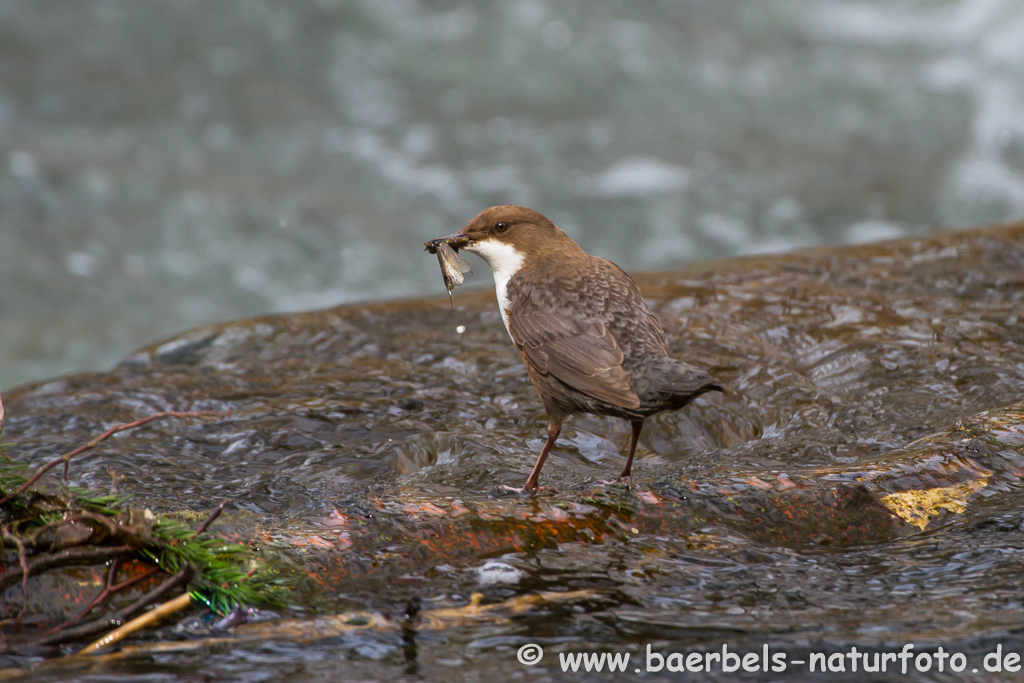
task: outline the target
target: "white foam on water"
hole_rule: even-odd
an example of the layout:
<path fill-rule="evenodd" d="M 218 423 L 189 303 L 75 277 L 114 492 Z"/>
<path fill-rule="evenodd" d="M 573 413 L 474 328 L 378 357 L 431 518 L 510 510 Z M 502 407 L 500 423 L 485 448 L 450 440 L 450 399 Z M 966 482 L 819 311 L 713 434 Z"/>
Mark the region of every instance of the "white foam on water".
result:
<path fill-rule="evenodd" d="M 899 8 L 887 2 L 824 2 L 811 5 L 803 23 L 818 38 L 836 40 L 864 48 L 864 59 L 880 46 L 884 48 L 915 46 L 926 53 L 917 72 L 917 85 L 939 92 L 962 93 L 970 99 L 972 107 L 969 144 L 948 170 L 948 189 L 958 201 L 946 197 L 947 219 L 952 224 L 967 219 L 969 207 L 975 204 L 998 206 L 1011 215 L 1024 215 L 1024 167 L 1007 158 L 1006 149 L 1011 143 L 1024 144 L 1024 22 L 1024 5 L 1016 0 L 964 0 L 928 7 Z M 855 57 L 847 72 L 856 74 Z M 855 232 L 864 230 L 851 226 Z"/>
<path fill-rule="evenodd" d="M 482 566 L 475 569 L 480 585 L 514 585 L 519 583 L 525 574 L 524 572 L 506 563 L 494 560 L 489 560 Z"/>
<path fill-rule="evenodd" d="M 850 225 L 845 232 L 844 241 L 849 244 L 858 244 L 890 239 L 901 237 L 906 234 L 906 226 L 896 223 L 878 220 L 869 220 L 855 223 Z"/>
<path fill-rule="evenodd" d="M 684 167 L 670 164 L 663 160 L 655 157 L 626 157 L 616 161 L 602 173 L 595 177 L 582 179 L 581 186 L 588 193 L 612 198 L 617 197 L 640 196 L 676 192 L 686 189 L 690 179 L 690 171 Z"/>

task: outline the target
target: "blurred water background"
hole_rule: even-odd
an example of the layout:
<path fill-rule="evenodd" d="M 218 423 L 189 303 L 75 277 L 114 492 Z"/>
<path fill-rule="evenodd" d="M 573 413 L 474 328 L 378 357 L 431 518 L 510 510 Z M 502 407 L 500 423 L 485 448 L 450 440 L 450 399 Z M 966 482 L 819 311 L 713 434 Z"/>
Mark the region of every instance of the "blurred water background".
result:
<path fill-rule="evenodd" d="M 436 260 L 421 252 L 423 240 L 460 227 L 482 208 L 497 203 L 526 203 L 547 214 L 588 249 L 633 270 L 674 268 L 689 261 L 831 243 L 853 243 L 1024 217 L 1024 4 L 1016 0 L 605 0 L 437 2 L 406 0 L 228 1 L 0 0 L 0 389 L 67 371 L 106 368 L 140 345 L 190 326 L 254 314 L 322 307 L 350 301 L 444 294 Z M 488 268 L 476 261 L 470 285 L 490 286 Z"/>

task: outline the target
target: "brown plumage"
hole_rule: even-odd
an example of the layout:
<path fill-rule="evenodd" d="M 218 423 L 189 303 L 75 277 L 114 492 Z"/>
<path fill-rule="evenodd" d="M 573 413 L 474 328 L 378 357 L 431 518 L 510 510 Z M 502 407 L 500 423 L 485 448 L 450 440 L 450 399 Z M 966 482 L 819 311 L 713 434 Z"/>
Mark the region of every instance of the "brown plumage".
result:
<path fill-rule="evenodd" d="M 496 206 L 482 212 L 460 231 L 425 243 L 430 252 L 443 243 L 481 256 L 493 269 L 501 316 L 548 414 L 548 439 L 523 490 L 538 490 L 540 470 L 567 416 L 584 412 L 630 419 L 633 430 L 628 457 L 620 478 L 629 478 L 636 445 L 645 418 L 660 411 L 679 409 L 704 392 L 723 389 L 706 372 L 672 357 L 664 331 L 633 280 L 612 262 L 586 253 L 575 242 L 540 213 L 521 206 Z"/>

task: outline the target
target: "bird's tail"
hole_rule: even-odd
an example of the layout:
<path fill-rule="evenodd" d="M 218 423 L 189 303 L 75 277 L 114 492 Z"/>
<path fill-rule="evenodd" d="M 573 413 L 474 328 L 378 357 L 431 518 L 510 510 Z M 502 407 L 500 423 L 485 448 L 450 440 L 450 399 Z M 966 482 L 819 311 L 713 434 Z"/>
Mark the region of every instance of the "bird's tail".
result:
<path fill-rule="evenodd" d="M 710 391 L 725 392 L 725 388 L 713 378 L 708 372 L 687 363 L 671 358 L 666 358 L 658 365 L 657 372 L 652 374 L 658 378 L 653 387 L 656 391 L 685 397 L 690 400 Z"/>

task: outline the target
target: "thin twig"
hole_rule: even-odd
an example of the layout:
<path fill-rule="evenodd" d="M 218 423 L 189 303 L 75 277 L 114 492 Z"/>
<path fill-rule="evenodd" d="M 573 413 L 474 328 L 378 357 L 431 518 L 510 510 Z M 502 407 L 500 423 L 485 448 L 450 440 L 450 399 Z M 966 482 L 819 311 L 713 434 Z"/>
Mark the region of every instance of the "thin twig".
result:
<path fill-rule="evenodd" d="M 31 532 L 31 534 L 26 533 L 30 541 L 30 546 L 34 548 L 38 545 L 40 537 L 45 533 L 69 521 L 66 519 L 58 519 L 47 523 L 42 526 L 37 528 Z"/>
<path fill-rule="evenodd" d="M 193 540 L 206 531 L 209 526 L 223 511 L 229 501 L 225 500 L 217 506 L 208 516 L 205 520 L 197 529 L 192 536 L 190 540 Z"/>
<path fill-rule="evenodd" d="M 27 643 L 24 647 L 33 647 L 71 641 L 98 634 L 108 629 L 112 623 L 119 623 L 129 618 L 153 602 L 160 599 L 181 584 L 186 583 L 190 579 L 192 571 L 190 566 L 185 565 L 173 575 L 130 605 L 113 614 L 102 617 L 78 626 L 42 636 Z"/>
<path fill-rule="evenodd" d="M 0 395 L 0 435 L 3 431 L 5 412 L 2 399 L 2 395 Z"/>
<path fill-rule="evenodd" d="M 21 620 L 28 607 L 28 579 L 30 572 L 25 546 L 21 539 L 15 535 L 8 533 L 5 527 L 3 534 L 5 541 L 8 539 L 12 540 L 18 549 L 19 564 L 22 577 L 21 585 L 22 591 L 22 608 L 17 615 L 15 619 L 15 623 L 16 627 L 20 626 Z"/>
<path fill-rule="evenodd" d="M 110 588 L 109 593 L 117 592 L 146 579 L 156 574 L 162 568 L 158 567 L 153 567 L 141 574 L 121 582 Z"/>
<path fill-rule="evenodd" d="M 114 652 L 93 655 L 91 659 L 103 663 L 122 660 L 142 656 L 151 656 L 157 654 L 187 652 L 202 650 L 221 645 L 236 645 L 241 641 L 234 637 L 212 637 L 192 640 L 146 642 L 138 644 L 128 645 Z M 61 660 L 49 660 L 41 665 L 44 667 L 55 666 L 55 662 L 65 663 Z"/>
<path fill-rule="evenodd" d="M 110 532 L 111 536 L 117 538 L 126 533 L 133 539 L 137 539 L 140 535 L 135 529 L 117 523 L 102 515 L 95 514 L 86 510 L 80 510 L 65 518 L 55 520 L 33 530 L 28 537 L 30 541 L 29 547 L 35 548 L 39 543 L 40 537 L 48 531 L 65 524 L 85 520 L 95 521 L 104 526 Z"/>
<path fill-rule="evenodd" d="M 0 507 L 25 491 L 49 470 L 62 462 L 65 464 L 64 478 L 67 479 L 67 467 L 70 459 L 94 447 L 114 434 L 146 424 L 155 420 L 167 417 L 186 419 L 198 419 L 206 421 L 225 416 L 227 412 L 213 412 L 209 411 L 191 412 L 165 411 L 131 422 L 118 425 L 109 429 L 85 444 L 51 460 L 38 469 L 34 475 L 14 492 L 9 494 L 0 500 Z"/>
<path fill-rule="evenodd" d="M 159 599 L 182 583 L 186 583 L 192 577 L 192 568 L 188 565 L 184 565 L 173 575 L 161 584 L 135 602 L 122 610 L 123 613 L 121 619 L 129 617 L 146 606 Z"/>
<path fill-rule="evenodd" d="M 116 571 L 119 565 L 119 558 L 115 558 L 111 563 L 110 569 L 102 590 L 86 607 L 75 619 L 74 622 L 80 621 L 92 608 L 108 595 L 115 579 Z"/>
<path fill-rule="evenodd" d="M 185 608 L 191 604 L 191 595 L 186 592 L 120 627 L 82 649 L 78 654 L 93 654 L 119 642 L 133 633 L 144 628 L 168 615 Z"/>
<path fill-rule="evenodd" d="M 25 572 L 34 573 L 56 567 L 104 562 L 113 558 L 131 554 L 134 550 L 129 546 L 100 547 L 70 548 L 52 554 L 36 555 L 24 566 L 4 572 L 0 577 L 0 591 L 5 590 L 24 576 Z"/>
<path fill-rule="evenodd" d="M 19 559 L 19 563 L 22 570 L 22 582 L 21 582 L 23 602 L 23 606 L 22 615 L 28 608 L 28 602 L 29 598 L 28 589 L 28 580 L 30 572 L 28 564 L 27 554 L 23 542 L 15 536 L 12 537 L 18 547 Z M 16 620 L 16 624 L 20 625 L 21 613 Z"/>
<path fill-rule="evenodd" d="M 95 607 L 100 604 L 111 595 L 146 579 L 160 571 L 160 567 L 153 567 L 143 573 L 114 585 L 113 581 L 117 565 L 117 560 L 115 560 L 107 579 L 104 589 L 74 618 L 55 627 L 46 633 L 48 634 L 60 631 L 79 622 Z"/>
<path fill-rule="evenodd" d="M 117 495 L 120 482 L 125 480 L 126 476 L 124 475 L 118 475 L 112 466 L 108 466 L 108 474 L 111 480 L 111 487 L 110 491 L 111 495 Z"/>
<path fill-rule="evenodd" d="M 135 538 L 139 535 L 134 529 L 125 526 L 114 521 L 103 515 L 96 514 L 85 510 L 80 510 L 73 514 L 67 521 L 72 521 L 87 520 L 94 521 L 106 527 L 107 531 L 114 537 L 118 537 L 125 532 L 134 532 L 129 534 Z"/>

